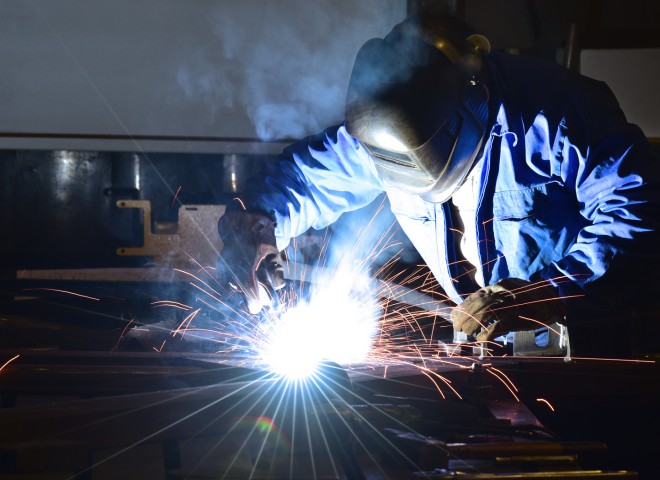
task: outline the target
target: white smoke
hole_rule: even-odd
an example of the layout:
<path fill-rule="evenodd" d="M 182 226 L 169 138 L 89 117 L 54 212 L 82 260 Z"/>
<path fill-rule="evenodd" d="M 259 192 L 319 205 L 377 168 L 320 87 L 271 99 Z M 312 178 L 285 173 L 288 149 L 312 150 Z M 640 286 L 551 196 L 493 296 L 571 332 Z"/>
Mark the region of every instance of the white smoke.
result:
<path fill-rule="evenodd" d="M 200 51 L 189 52 L 177 75 L 177 81 L 186 98 L 203 106 L 212 121 L 231 121 L 232 116 L 246 115 L 253 126 L 255 135 L 264 140 L 293 139 L 314 133 L 343 119 L 345 96 L 353 60 L 358 49 L 369 38 L 386 35 L 393 26 L 405 16 L 405 0 L 318 0 L 314 1 L 292 0 L 245 0 L 240 2 L 226 2 L 209 16 L 216 41 Z"/>

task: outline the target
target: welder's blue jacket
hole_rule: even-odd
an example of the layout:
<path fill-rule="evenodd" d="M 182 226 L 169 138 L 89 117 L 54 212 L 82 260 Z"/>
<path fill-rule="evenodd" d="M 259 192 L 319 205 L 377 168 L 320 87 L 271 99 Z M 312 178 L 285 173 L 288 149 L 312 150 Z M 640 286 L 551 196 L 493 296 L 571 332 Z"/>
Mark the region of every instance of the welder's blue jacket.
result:
<path fill-rule="evenodd" d="M 489 57 L 492 126 L 483 151 L 484 162 L 477 213 L 477 228 L 482 272 L 475 281 L 485 287 L 509 276 L 532 281 L 546 279 L 557 285 L 561 296 L 584 295 L 614 305 L 627 301 L 658 264 L 660 209 L 659 166 L 641 129 L 626 120 L 609 88 L 603 83 L 575 74 L 555 64 L 494 52 Z M 340 125 L 290 146 L 279 161 L 251 183 L 243 197 L 249 208 L 265 212 L 276 220 L 276 233 L 280 247 L 309 228 L 323 228 L 337 219 L 343 213 L 366 205 L 385 190 L 396 218 L 448 295 L 457 304 L 477 288 L 460 266 L 465 264 L 452 237 L 452 215 L 448 204 L 434 204 L 387 187 L 382 183 L 367 152 Z"/>

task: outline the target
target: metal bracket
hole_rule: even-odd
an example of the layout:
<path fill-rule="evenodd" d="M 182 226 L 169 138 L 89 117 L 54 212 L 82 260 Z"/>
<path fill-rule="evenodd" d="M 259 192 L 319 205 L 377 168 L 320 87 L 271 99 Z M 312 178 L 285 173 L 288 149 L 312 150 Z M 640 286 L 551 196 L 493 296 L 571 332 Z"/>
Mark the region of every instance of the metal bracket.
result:
<path fill-rule="evenodd" d="M 172 233 L 152 233 L 152 227 L 151 204 L 149 200 L 118 200 L 116 204 L 118 208 L 137 208 L 143 210 L 143 245 L 139 247 L 117 247 L 117 254 L 121 256 L 153 256 L 156 263 L 165 263 L 169 266 L 186 265 L 196 262 L 203 264 L 215 263 L 222 245 L 217 229 L 217 222 L 224 213 L 225 205 L 181 205 L 178 212 L 179 216 L 178 224 L 173 226 L 167 225 Z"/>
<path fill-rule="evenodd" d="M 513 347 L 513 352 L 514 356 L 564 356 L 566 360 L 570 360 L 570 346 L 567 328 L 557 323 L 553 323 L 547 327 L 548 331 L 548 343 L 544 346 L 540 346 L 536 344 L 536 335 L 535 331 L 518 331 L 514 332 Z"/>

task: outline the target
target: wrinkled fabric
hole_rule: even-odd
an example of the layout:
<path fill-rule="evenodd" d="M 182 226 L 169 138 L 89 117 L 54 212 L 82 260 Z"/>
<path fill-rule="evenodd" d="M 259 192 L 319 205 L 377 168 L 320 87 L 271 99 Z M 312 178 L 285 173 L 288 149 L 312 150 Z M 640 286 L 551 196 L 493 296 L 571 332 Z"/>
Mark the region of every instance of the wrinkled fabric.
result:
<path fill-rule="evenodd" d="M 484 166 L 480 182 L 475 224 L 480 264 L 476 269 L 461 256 L 452 228 L 454 221 L 449 203 L 435 204 L 390 188 L 387 192 L 393 213 L 451 300 L 458 303 L 475 290 L 510 277 L 531 281 L 549 280 L 566 299 L 585 295 L 599 304 L 618 305 L 629 300 L 658 267 L 660 198 L 658 162 L 640 128 L 628 123 L 607 85 L 571 72 L 559 66 L 523 57 L 494 52 L 489 58 L 492 127 L 483 151 Z M 251 209 L 262 211 L 274 218 L 279 249 L 310 227 L 319 229 L 335 221 L 343 212 L 360 208 L 386 190 L 367 152 L 348 134 L 342 124 L 289 146 L 279 161 L 250 183 L 243 197 Z"/>

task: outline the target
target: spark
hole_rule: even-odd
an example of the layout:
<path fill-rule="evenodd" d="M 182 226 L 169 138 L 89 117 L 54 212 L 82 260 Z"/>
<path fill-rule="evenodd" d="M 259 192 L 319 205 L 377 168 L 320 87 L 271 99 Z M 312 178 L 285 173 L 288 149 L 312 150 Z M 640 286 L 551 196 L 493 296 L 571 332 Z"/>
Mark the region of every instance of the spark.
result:
<path fill-rule="evenodd" d="M 245 203 L 238 197 L 234 197 L 233 200 L 239 203 L 242 209 L 242 210 L 246 211 L 247 209 Z"/>
<path fill-rule="evenodd" d="M 541 327 L 545 327 L 550 331 L 556 334 L 557 335 L 561 335 L 560 331 L 556 329 L 551 327 L 550 325 L 546 325 L 546 322 L 544 322 L 528 317 L 521 315 L 519 317 L 532 323 L 536 323 Z"/>
<path fill-rule="evenodd" d="M 490 370 L 491 370 L 497 373 L 498 377 L 502 378 L 505 385 L 509 385 L 513 391 L 517 392 L 519 391 L 518 389 L 510 378 L 503 372 L 500 369 L 490 366 Z"/>
<path fill-rule="evenodd" d="M 516 394 L 516 390 L 513 389 L 516 387 L 512 387 L 502 376 L 497 369 L 494 369 L 490 368 L 485 371 L 497 378 L 509 391 L 516 401 L 519 401 L 519 397 Z"/>
<path fill-rule="evenodd" d="M 44 291 L 50 291 L 58 293 L 62 293 L 78 297 L 96 301 L 100 301 L 100 299 L 98 298 L 66 290 L 52 288 L 48 288 L 42 287 L 44 288 L 27 288 L 23 290 L 28 291 L 35 291 L 39 290 Z"/>
<path fill-rule="evenodd" d="M 199 286 L 191 282 L 190 284 L 199 289 L 203 292 L 214 298 L 216 301 L 220 302 L 219 298 L 223 295 L 215 289 L 210 286 L 206 281 L 204 281 L 198 276 L 186 271 L 181 269 L 175 268 L 174 271 L 192 277 L 195 281 L 199 281 L 201 283 L 209 290 L 214 293 L 212 295 L 206 290 Z M 202 267 L 200 266 L 209 276 L 209 277 L 213 278 L 206 268 Z"/>
<path fill-rule="evenodd" d="M 501 383 L 517 402 L 519 389 L 504 372 L 482 358 L 465 361 L 463 346 L 483 348 L 483 356 L 492 355 L 495 343 L 456 344 L 437 341 L 454 333 L 449 317 L 454 305 L 439 290 L 436 280 L 424 265 L 400 271 L 394 259 L 374 268 L 376 254 L 394 248 L 386 231 L 365 258 L 355 255 L 363 243 L 361 239 L 339 259 L 330 259 L 326 236 L 316 265 L 296 263 L 291 267 L 298 283 L 291 281 L 280 294 L 280 305 L 269 306 L 258 315 L 249 314 L 240 294 L 227 283 L 220 282 L 209 269 L 201 267 L 193 273 L 183 270 L 175 270 L 188 280 L 187 284 L 195 296 L 194 302 L 154 301 L 153 308 L 170 308 L 179 320 L 167 340 L 153 350 L 164 351 L 171 340 L 192 341 L 196 338 L 212 339 L 219 362 L 265 370 L 275 382 L 246 405 L 243 400 L 231 405 L 244 413 L 226 435 L 237 434 L 242 439 L 235 457 L 228 459 L 230 471 L 240 462 L 240 455 L 246 452 L 253 458 L 252 473 L 273 454 L 273 449 L 284 444 L 299 451 L 306 447 L 311 459 L 324 453 L 333 461 L 332 431 L 327 429 L 328 416 L 352 434 L 351 440 L 359 445 L 364 440 L 354 426 L 369 430 L 390 448 L 397 449 L 358 407 L 336 396 L 349 389 L 328 378 L 324 371 L 327 362 L 335 362 L 348 372 L 355 368 L 374 377 L 396 381 L 396 366 L 416 372 L 441 399 L 463 399 L 462 393 L 441 370 L 440 366 L 456 370 L 482 369 L 490 383 Z M 393 285 L 410 285 L 415 292 L 428 294 L 428 300 L 412 305 L 396 297 Z M 411 427 L 378 405 L 370 404 L 366 398 L 364 405 L 379 412 L 404 430 L 411 431 Z M 280 456 L 290 454 L 289 478 L 295 470 L 292 452 L 278 452 Z M 340 476 L 342 466 L 333 464 L 325 467 Z M 310 460 L 312 474 L 321 474 L 321 467 Z M 289 433 L 288 439 L 279 438 L 281 433 Z"/>
<path fill-rule="evenodd" d="M 555 410 L 555 409 L 549 401 L 543 398 L 537 398 L 536 401 L 539 402 L 546 404 L 550 409 L 550 410 L 554 412 Z"/>
<path fill-rule="evenodd" d="M 173 337 L 194 332 L 204 338 L 213 337 L 217 354 L 231 354 L 233 363 L 267 370 L 296 385 L 314 380 L 320 365 L 329 361 L 348 367 L 384 368 L 381 375 L 388 377 L 388 368 L 399 366 L 415 369 L 427 378 L 444 399 L 446 391 L 458 398 L 462 398 L 451 382 L 436 371 L 439 364 L 461 369 L 471 368 L 463 362 L 452 362 L 465 356 L 465 347 L 480 347 L 479 361 L 492 354 L 494 346 L 481 342 L 455 344 L 451 341 L 437 341 L 452 336 L 453 330 L 449 317 L 454 305 L 442 291 L 431 272 L 423 265 L 401 270 L 397 262 L 397 243 L 392 241 L 394 225 L 387 229 L 375 241 L 367 242 L 365 233 L 371 228 L 375 216 L 362 227 L 353 244 L 334 256 L 330 253 L 331 234 L 327 229 L 323 232 L 316 264 L 293 262 L 290 272 L 300 283 L 290 285 L 280 292 L 279 304 L 269 306 L 258 315 L 251 315 L 242 303 L 235 300 L 241 294 L 229 282 L 222 285 L 212 271 L 201 266 L 196 273 L 175 269 L 179 273 L 188 277 L 190 286 L 198 292 L 196 300 L 203 306 L 194 309 L 185 303 L 163 300 L 153 303 L 154 307 L 170 307 L 186 311 L 193 310 L 173 330 Z M 429 300 L 413 305 L 395 298 L 393 285 L 411 285 L 414 292 L 427 294 Z M 518 402 L 517 387 L 501 370 L 480 362 L 483 369 L 505 386 Z M 536 289 L 571 279 L 556 278 L 530 284 L 519 291 Z M 375 267 L 375 259 L 388 250 L 392 252 L 389 260 Z M 292 239 L 292 249 L 298 248 L 298 239 Z M 496 261 L 490 258 L 484 266 Z M 370 250 L 363 254 L 367 244 Z M 165 349 L 164 344 L 155 350 Z"/>
<path fill-rule="evenodd" d="M 172 337 L 176 337 L 179 332 L 182 332 L 180 337 L 184 337 L 183 336 L 195 317 L 199 312 L 202 308 L 198 308 L 186 317 L 180 325 L 176 328 L 172 334 Z"/>
<path fill-rule="evenodd" d="M 11 363 L 16 360 L 21 356 L 19 355 L 15 355 L 15 356 L 6 361 L 1 367 L 0 365 L 0 372 Z"/>
<path fill-rule="evenodd" d="M 462 358 L 461 346 L 434 341 L 435 333 L 451 327 L 448 319 L 452 306 L 448 303 L 431 310 L 413 307 L 390 299 L 385 299 L 389 286 L 380 286 L 354 271 L 341 272 L 329 268 L 326 279 L 313 278 L 320 286 L 307 295 L 294 289 L 283 295 L 285 306 L 277 311 L 268 312 L 262 317 L 250 315 L 233 305 L 206 281 L 188 272 L 179 271 L 195 280 L 189 283 L 206 295 L 196 299 L 211 309 L 229 314 L 226 319 L 206 328 L 193 327 L 193 319 L 199 312 L 185 318 L 174 331 L 224 333 L 224 338 L 218 341 L 218 353 L 229 353 L 242 355 L 241 363 L 271 370 L 292 383 L 312 380 L 322 362 L 329 360 L 348 367 L 353 364 L 384 367 L 383 376 L 387 377 L 387 369 L 399 365 L 415 368 L 430 380 L 444 399 L 447 387 L 457 398 L 462 398 L 449 381 L 426 363 L 431 360 L 460 368 L 468 368 L 464 364 L 451 362 L 452 357 Z M 426 291 L 434 291 L 433 279 L 420 267 L 405 273 L 398 272 L 390 278 L 401 283 L 420 281 Z M 502 371 L 484 363 L 484 369 L 507 388 L 518 402 L 518 388 Z M 378 272 L 384 276 L 393 263 L 387 262 Z M 490 354 L 490 349 L 480 342 L 484 355 Z M 358 271 L 369 262 L 359 262 Z M 310 279 L 316 272 L 312 270 L 306 273 Z"/>
<path fill-rule="evenodd" d="M 113 348 L 113 350 L 117 350 L 126 333 L 134 322 L 132 318 L 125 326 L 122 330 L 122 331 L 118 339 Z"/>
<path fill-rule="evenodd" d="M 191 309 L 192 307 L 188 305 L 183 304 L 183 303 L 170 300 L 158 300 L 160 301 L 155 301 L 151 303 L 154 308 L 161 307 L 177 308 L 186 311 Z"/>
<path fill-rule="evenodd" d="M 450 390 L 454 393 L 456 397 L 462 400 L 463 398 L 457 390 L 451 385 L 451 381 L 429 368 L 424 367 L 426 368 L 420 369 L 421 373 L 427 377 L 431 380 L 444 400 L 446 397 L 440 385 L 436 382 L 439 381 L 445 383 Z"/>
<path fill-rule="evenodd" d="M 179 186 L 175 193 L 173 197 L 172 206 L 173 208 L 178 199 L 178 196 L 182 188 L 182 186 Z"/>

